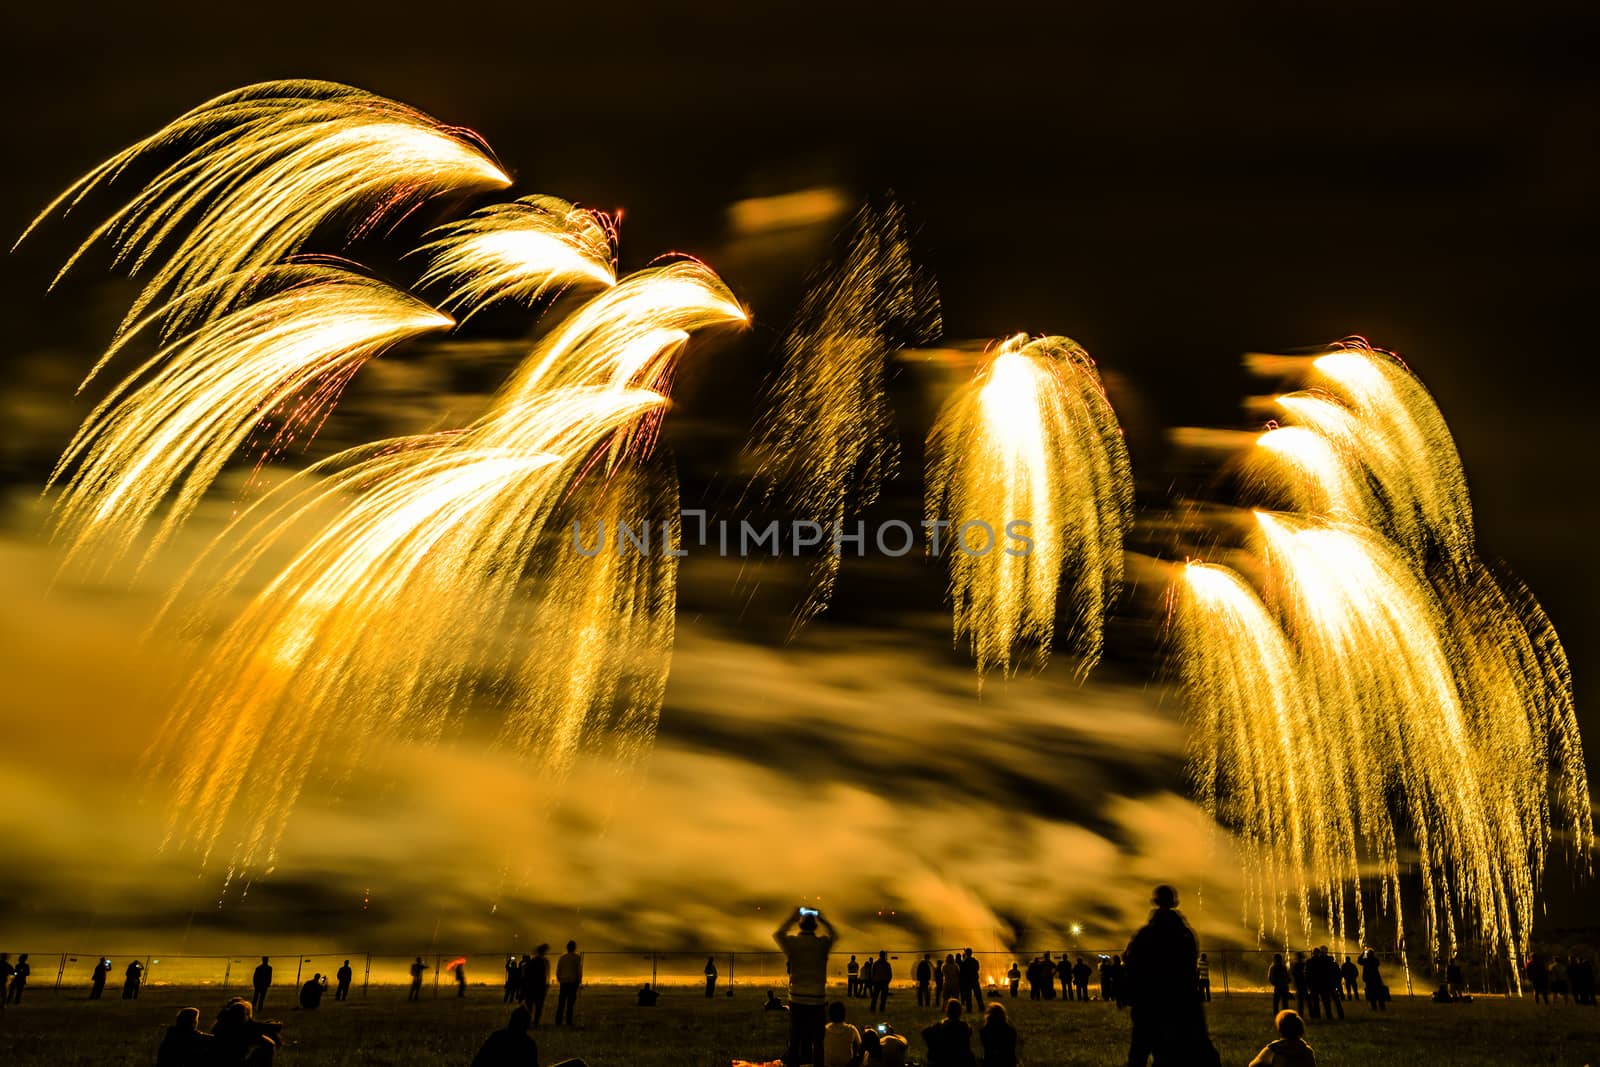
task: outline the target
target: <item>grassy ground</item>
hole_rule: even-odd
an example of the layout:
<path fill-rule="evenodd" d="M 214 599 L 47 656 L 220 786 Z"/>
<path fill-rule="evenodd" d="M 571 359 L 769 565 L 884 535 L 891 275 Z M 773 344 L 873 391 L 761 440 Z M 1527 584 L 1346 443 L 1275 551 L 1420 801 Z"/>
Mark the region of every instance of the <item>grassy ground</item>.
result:
<path fill-rule="evenodd" d="M 1472 1065 L 1539 1064 L 1600 1067 L 1600 1009 L 1490 998 L 1455 1006 L 1401 998 L 1378 1016 L 1355 1004 L 1344 1024 L 1315 1024 L 1310 1037 L 1321 1065 Z M 782 1048 L 787 1017 L 760 1011 L 760 994 L 754 989 L 709 1001 L 692 990 L 667 989 L 656 1009 L 635 1008 L 631 990 L 591 986 L 580 997 L 576 1030 L 567 1031 L 545 1024 L 537 1033 L 543 1064 L 580 1055 L 593 1067 L 727 1067 L 731 1058 L 775 1058 Z M 279 1062 L 288 1065 L 466 1065 L 486 1032 L 502 1024 L 505 1013 L 496 989 L 472 988 L 464 1001 L 448 996 L 408 1005 L 401 990 L 381 987 L 341 1005 L 329 999 L 317 1013 L 290 1010 L 287 987 L 275 990 L 264 1016 L 285 1020 L 286 1046 Z M 162 1032 L 181 1005 L 199 1006 L 207 1025 L 225 996 L 218 991 L 152 987 L 138 1001 L 86 1000 L 83 994 L 29 989 L 26 1002 L 0 1014 L 0 1063 L 10 1067 L 149 1065 Z M 1125 1055 L 1128 1015 L 1101 1003 L 1032 1002 L 1006 1001 L 1021 1034 L 1027 1067 L 1119 1064 Z M 1210 1004 L 1209 1024 L 1225 1064 L 1244 1065 L 1271 1036 L 1268 1000 L 1258 996 L 1237 996 Z M 911 1035 L 934 1018 L 931 1010 L 917 1008 L 909 991 L 896 997 L 887 1013 L 869 1017 L 865 1001 L 848 1002 L 856 1025 L 885 1021 Z M 913 1054 L 920 1058 L 921 1042 L 913 1038 Z"/>

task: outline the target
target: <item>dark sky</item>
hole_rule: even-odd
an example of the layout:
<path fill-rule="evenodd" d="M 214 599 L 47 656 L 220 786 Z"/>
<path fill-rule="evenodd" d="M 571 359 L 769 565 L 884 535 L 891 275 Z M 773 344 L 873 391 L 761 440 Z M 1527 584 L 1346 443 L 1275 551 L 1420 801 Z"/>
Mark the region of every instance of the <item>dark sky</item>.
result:
<path fill-rule="evenodd" d="M 9 166 L 0 172 L 0 233 L 15 234 L 66 183 L 105 156 L 215 93 L 261 79 L 315 76 L 360 85 L 482 132 L 524 189 L 546 191 L 601 207 L 626 207 L 624 259 L 670 248 L 714 254 L 729 201 L 825 181 L 865 194 L 893 187 L 920 225 L 923 248 L 940 280 L 948 336 L 995 337 L 1019 330 L 1071 334 L 1138 393 L 1156 425 L 1249 425 L 1239 400 L 1254 388 L 1238 366 L 1240 353 L 1326 342 L 1355 332 L 1402 354 L 1435 394 L 1455 434 L 1473 492 L 1482 554 L 1506 559 L 1548 607 L 1572 657 L 1592 769 L 1600 746 L 1594 655 L 1600 644 L 1592 531 L 1600 517 L 1591 457 L 1592 293 L 1600 250 L 1599 11 L 1591 2 L 1397 5 L 1381 2 L 1117 5 L 789 5 L 714 0 L 690 5 L 254 5 L 9 5 L 3 18 Z M 7 359 L 52 347 L 61 331 L 84 327 L 74 308 L 40 295 L 68 240 L 59 231 L 0 262 Z M 780 329 L 790 309 L 757 307 L 758 329 Z"/>

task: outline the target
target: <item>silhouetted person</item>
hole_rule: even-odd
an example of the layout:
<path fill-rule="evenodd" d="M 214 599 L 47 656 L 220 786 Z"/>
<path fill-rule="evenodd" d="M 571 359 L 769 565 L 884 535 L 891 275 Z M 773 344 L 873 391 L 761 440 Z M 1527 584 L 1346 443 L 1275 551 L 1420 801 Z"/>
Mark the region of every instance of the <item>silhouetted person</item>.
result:
<path fill-rule="evenodd" d="M 20 1004 L 23 991 L 31 974 L 31 967 L 28 962 L 29 956 L 28 952 L 19 955 L 5 994 L 6 1001 L 13 1004 Z"/>
<path fill-rule="evenodd" d="M 787 1006 L 776 996 L 774 990 L 767 990 L 766 998 L 763 1004 L 763 1011 L 783 1011 L 787 1010 Z"/>
<path fill-rule="evenodd" d="M 347 999 L 353 978 L 353 972 L 348 958 L 337 971 L 336 976 L 337 984 L 335 994 L 336 1001 L 343 1001 Z"/>
<path fill-rule="evenodd" d="M 197 1008 L 187 1007 L 179 1010 L 173 1025 L 167 1028 L 157 1052 L 156 1067 L 206 1067 L 213 1062 L 211 1046 L 212 1035 L 199 1029 L 200 1012 Z"/>
<path fill-rule="evenodd" d="M 572 1026 L 576 999 L 583 980 L 583 959 L 576 951 L 577 946 L 575 940 L 569 940 L 566 945 L 566 952 L 558 959 L 556 967 L 556 977 L 558 985 L 558 1001 L 556 1013 L 556 1024 Z"/>
<path fill-rule="evenodd" d="M 452 969 L 458 992 L 458 998 L 464 998 L 466 991 L 467 982 L 465 970 L 465 960 L 463 959 L 455 964 Z"/>
<path fill-rule="evenodd" d="M 1359 969 L 1347 953 L 1340 969 L 1341 978 L 1346 999 L 1359 999 L 1358 983 Z"/>
<path fill-rule="evenodd" d="M 718 970 L 715 963 L 714 957 L 708 957 L 703 972 L 705 983 L 705 998 L 714 998 L 718 977 Z"/>
<path fill-rule="evenodd" d="M 144 970 L 143 964 L 137 959 L 133 959 L 125 970 L 125 979 L 122 991 L 122 999 L 138 999 Z"/>
<path fill-rule="evenodd" d="M 1290 966 L 1290 972 L 1296 1000 L 1296 1010 L 1302 1019 L 1306 1018 L 1308 1011 L 1309 989 L 1306 960 L 1303 952 L 1297 952 Z M 1315 1018 L 1315 1005 L 1313 1001 L 1310 1013 Z"/>
<path fill-rule="evenodd" d="M 942 987 L 936 1002 L 942 1004 L 950 998 L 959 998 L 960 988 L 960 964 L 954 954 L 948 954 L 941 970 Z"/>
<path fill-rule="evenodd" d="M 539 1056 L 536 1042 L 528 1032 L 533 1019 L 527 1007 L 519 1005 L 511 1013 L 506 1026 L 490 1034 L 471 1062 L 471 1067 L 539 1067 Z M 566 1059 L 551 1067 L 585 1067 L 581 1059 Z"/>
<path fill-rule="evenodd" d="M 931 1006 L 933 993 L 932 988 L 935 966 L 931 959 L 931 954 L 925 954 L 921 960 L 916 964 L 914 971 L 914 979 L 916 988 L 917 1006 Z"/>
<path fill-rule="evenodd" d="M 1128 1058 L 1129 1067 L 1144 1067 L 1152 1054 L 1159 1064 L 1220 1065 L 1220 1059 L 1208 1036 L 1203 1006 L 1195 992 L 1198 953 L 1195 935 L 1177 909 L 1178 895 L 1170 885 L 1157 886 L 1152 899 L 1155 908 L 1147 924 L 1136 933 L 1123 956 L 1124 975 L 1118 982 L 1128 986 L 1127 998 L 1132 1008 L 1132 1030 Z"/>
<path fill-rule="evenodd" d="M 885 1024 L 885 1031 L 880 1034 L 876 1028 L 870 1027 L 864 1034 L 864 1050 L 867 1054 L 863 1061 L 863 1067 L 905 1067 L 908 1055 L 909 1041 L 891 1026 Z"/>
<path fill-rule="evenodd" d="M 263 1009 L 268 992 L 272 983 L 273 969 L 267 956 L 261 956 L 261 962 L 254 970 L 252 978 L 253 992 L 253 998 L 251 1002 L 252 1012 L 257 1012 Z"/>
<path fill-rule="evenodd" d="M 1048 951 L 1043 953 L 1040 959 L 1040 965 L 1041 989 L 1044 999 L 1049 1000 L 1055 999 L 1055 979 L 1056 967 Z"/>
<path fill-rule="evenodd" d="M 852 954 L 849 959 L 846 967 L 847 975 L 847 998 L 858 998 L 861 983 L 860 968 L 856 955 Z"/>
<path fill-rule="evenodd" d="M 302 985 L 299 992 L 299 1005 L 304 1010 L 315 1010 L 319 1008 L 327 987 L 327 980 L 318 972 Z"/>
<path fill-rule="evenodd" d="M 1319 1004 L 1321 1017 L 1331 1022 L 1337 1016 L 1341 1021 L 1344 1017 L 1340 988 L 1341 980 L 1338 966 L 1328 948 L 1324 946 L 1314 949 L 1312 957 L 1307 966 L 1307 976 L 1313 998 L 1313 1017 L 1317 1016 Z"/>
<path fill-rule="evenodd" d="M 15 966 L 10 962 L 9 953 L 0 953 L 0 1011 L 4 1010 L 6 1005 L 9 1001 L 9 983 L 15 973 Z"/>
<path fill-rule="evenodd" d="M 418 956 L 410 966 L 409 970 L 411 982 L 408 994 L 408 1002 L 420 1001 L 422 986 L 426 968 L 422 957 Z"/>
<path fill-rule="evenodd" d="M 1272 1010 L 1275 1018 L 1280 1011 L 1288 1009 L 1291 997 L 1290 992 L 1291 974 L 1282 954 L 1275 953 L 1267 975 L 1268 981 L 1273 993 Z"/>
<path fill-rule="evenodd" d="M 846 1021 L 847 1009 L 843 1001 L 835 1001 L 827 1006 L 827 1022 L 824 1030 L 822 1055 L 820 1061 L 821 1067 L 858 1067 L 862 1056 L 862 1033 L 853 1025 Z"/>
<path fill-rule="evenodd" d="M 982 1050 L 984 1067 L 1018 1067 L 1018 1035 L 1016 1029 L 1009 1021 L 1004 1006 L 996 1002 L 990 1002 L 985 1011 L 985 1019 L 979 1030 L 979 1039 Z"/>
<path fill-rule="evenodd" d="M 1211 987 L 1209 973 L 1209 963 L 1206 953 L 1202 952 L 1198 959 L 1196 976 L 1198 993 L 1203 1001 L 1210 1002 L 1211 998 Z"/>
<path fill-rule="evenodd" d="M 1388 990 L 1382 978 L 1379 958 L 1373 950 L 1367 949 L 1360 961 L 1363 985 L 1370 1008 L 1374 1010 L 1384 1010 L 1388 999 Z"/>
<path fill-rule="evenodd" d="M 1011 999 L 1016 999 L 1018 995 L 1022 978 L 1022 972 L 1017 964 L 1014 960 L 1007 973 Z"/>
<path fill-rule="evenodd" d="M 218 1014 L 212 1034 L 210 1063 L 220 1065 L 247 1064 L 251 1067 L 266 1067 L 272 1063 L 279 1044 L 282 1022 L 255 1020 L 251 1002 L 236 997 L 230 1000 Z"/>
<path fill-rule="evenodd" d="M 507 957 L 505 968 L 504 997 L 503 1003 L 511 1003 L 520 999 L 520 987 L 521 965 L 515 955 Z"/>
<path fill-rule="evenodd" d="M 659 996 L 659 992 L 653 988 L 650 983 L 645 983 L 637 993 L 637 1006 L 644 1007 L 652 1007 L 656 1006 Z"/>
<path fill-rule="evenodd" d="M 92 983 L 89 999 L 101 999 L 111 968 L 111 961 L 105 957 L 100 957 L 97 961 L 92 974 Z"/>
<path fill-rule="evenodd" d="M 1076 998 L 1081 1002 L 1088 1001 L 1088 986 L 1093 970 L 1082 956 L 1078 956 L 1071 972 L 1076 993 Z"/>
<path fill-rule="evenodd" d="M 1110 962 L 1110 969 L 1112 980 L 1113 997 L 1119 1010 L 1128 1007 L 1130 1000 L 1130 986 L 1126 979 L 1127 975 L 1123 956 L 1114 953 Z"/>
<path fill-rule="evenodd" d="M 550 977 L 550 962 L 547 955 L 549 946 L 542 943 L 536 947 L 534 955 L 528 961 L 523 973 L 523 990 L 524 1000 L 532 1011 L 532 1026 L 537 1027 L 541 1021 L 543 1008 L 547 996 Z"/>
<path fill-rule="evenodd" d="M 1041 979 L 1041 961 L 1039 957 L 1035 957 L 1029 962 L 1026 977 L 1029 986 L 1030 1000 L 1036 1001 L 1042 1000 L 1042 992 L 1040 987 Z"/>
<path fill-rule="evenodd" d="M 962 1019 L 963 1008 L 959 999 L 951 998 L 946 1002 L 944 1018 L 922 1030 L 921 1035 L 927 1047 L 927 1067 L 975 1067 L 976 1063 L 971 1046 L 971 1026 Z"/>
<path fill-rule="evenodd" d="M 974 957 L 972 948 L 968 947 L 963 950 L 963 955 L 958 959 L 959 969 L 960 995 L 964 1010 L 969 1011 L 973 1010 L 974 1000 L 981 1007 L 983 1000 L 981 989 L 981 977 L 979 961 Z"/>
<path fill-rule="evenodd" d="M 1446 969 L 1446 982 L 1448 995 L 1453 1000 L 1459 1000 L 1465 992 L 1465 987 L 1463 971 L 1458 958 L 1452 957 L 1449 962 Z"/>
<path fill-rule="evenodd" d="M 836 936 L 835 928 L 817 911 L 797 908 L 774 931 L 774 940 L 785 954 L 789 975 L 790 1037 L 784 1060 L 787 1067 L 821 1060 L 826 1022 L 826 987 L 829 955 Z"/>
<path fill-rule="evenodd" d="M 893 969 L 886 950 L 880 950 L 877 958 L 867 965 L 870 970 L 871 996 L 870 1010 L 875 1012 L 887 1009 L 887 1002 L 893 977 Z"/>
<path fill-rule="evenodd" d="M 1315 1059 L 1311 1047 L 1304 1041 L 1305 1023 L 1297 1013 L 1291 1010 L 1277 1012 L 1275 1026 L 1280 1037 L 1263 1048 L 1250 1063 L 1248 1067 L 1314 1067 Z"/>
<path fill-rule="evenodd" d="M 1062 1000 L 1071 1000 L 1073 995 L 1073 980 L 1072 967 L 1067 954 L 1064 950 L 1060 955 L 1057 972 L 1062 988 Z"/>

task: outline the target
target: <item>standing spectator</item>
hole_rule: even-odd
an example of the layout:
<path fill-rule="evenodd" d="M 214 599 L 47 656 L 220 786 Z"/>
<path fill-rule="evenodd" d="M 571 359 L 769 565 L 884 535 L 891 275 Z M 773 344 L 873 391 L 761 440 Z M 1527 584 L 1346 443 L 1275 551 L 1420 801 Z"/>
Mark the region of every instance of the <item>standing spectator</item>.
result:
<path fill-rule="evenodd" d="M 421 956 L 417 956 L 409 970 L 411 982 L 408 994 L 408 1002 L 420 1001 L 424 974 L 425 975 L 427 969 Z"/>
<path fill-rule="evenodd" d="M 1114 994 L 1114 974 L 1111 969 L 1111 961 L 1102 955 L 1099 966 L 1100 998 L 1102 1002 L 1109 1001 Z"/>
<path fill-rule="evenodd" d="M 131 960 L 125 971 L 125 979 L 122 994 L 122 1000 L 138 999 L 144 971 L 143 964 L 136 958 Z"/>
<path fill-rule="evenodd" d="M 960 988 L 960 965 L 955 954 L 948 954 L 941 970 L 941 990 L 936 1002 L 941 1003 L 953 998 L 959 998 Z"/>
<path fill-rule="evenodd" d="M 855 954 L 851 954 L 846 968 L 847 974 L 847 998 L 855 998 L 859 996 L 860 980 L 860 967 Z"/>
<path fill-rule="evenodd" d="M 1078 956 L 1072 971 L 1072 975 L 1076 992 L 1076 998 L 1081 1002 L 1088 1001 L 1088 984 L 1092 973 L 1092 969 L 1082 956 Z"/>
<path fill-rule="evenodd" d="M 350 961 L 346 959 L 336 973 L 337 984 L 335 994 L 336 1001 L 343 1001 L 348 999 L 350 987 L 353 980 L 353 971 L 350 965 Z"/>
<path fill-rule="evenodd" d="M 1179 895 L 1170 885 L 1157 886 L 1151 902 L 1156 906 L 1147 924 L 1136 933 L 1124 955 L 1128 993 L 1133 1012 L 1128 1067 L 1144 1067 L 1149 1056 L 1154 1055 L 1158 1064 L 1220 1065 L 1220 1057 L 1209 1039 L 1203 1007 L 1194 993 L 1198 955 L 1195 935 L 1177 908 Z"/>
<path fill-rule="evenodd" d="M 959 978 L 960 996 L 964 1010 L 971 1011 L 975 1000 L 980 1008 L 983 1002 L 981 983 L 980 963 L 975 957 L 971 948 L 966 947 L 959 961 Z"/>
<path fill-rule="evenodd" d="M 1055 1000 L 1055 978 L 1056 968 L 1048 950 L 1042 954 L 1040 971 L 1042 991 L 1045 1000 Z"/>
<path fill-rule="evenodd" d="M 1209 975 L 1209 965 L 1207 954 L 1203 952 L 1198 957 L 1196 978 L 1199 995 L 1204 1002 L 1211 1002 L 1211 987 Z"/>
<path fill-rule="evenodd" d="M 1319 1005 L 1321 1017 L 1331 1022 L 1337 1016 L 1341 1021 L 1344 1017 L 1340 989 L 1341 981 L 1338 967 L 1331 953 L 1325 945 L 1313 950 L 1313 955 L 1307 966 L 1307 977 L 1313 999 L 1313 1017 L 1318 1017 Z"/>
<path fill-rule="evenodd" d="M 916 965 L 914 973 L 916 987 L 917 1007 L 930 1006 L 932 1002 L 932 992 L 933 974 L 935 967 L 931 960 L 931 954 L 925 953 L 923 957 Z"/>
<path fill-rule="evenodd" d="M 521 965 L 515 955 L 510 955 L 506 959 L 503 1003 L 512 1003 L 520 999 L 520 987 Z"/>
<path fill-rule="evenodd" d="M 31 967 L 28 961 L 29 953 L 21 953 L 13 971 L 9 986 L 5 993 L 5 999 L 10 1003 L 19 1004 L 28 979 L 31 974 Z"/>
<path fill-rule="evenodd" d="M 1073 996 L 1073 969 L 1068 955 L 1064 950 L 1060 955 L 1057 970 L 1062 989 L 1062 1000 L 1071 1000 Z"/>
<path fill-rule="evenodd" d="M 105 985 L 111 969 L 111 960 L 103 956 L 98 959 L 92 974 L 92 984 L 89 999 L 101 999 Z"/>
<path fill-rule="evenodd" d="M 463 957 L 456 962 L 452 968 L 453 975 L 458 991 L 458 998 L 464 998 L 467 985 L 465 970 L 466 959 Z"/>
<path fill-rule="evenodd" d="M 264 955 L 261 959 L 261 963 L 254 969 L 252 980 L 253 989 L 252 1012 L 260 1012 L 264 1007 L 265 1001 L 272 982 L 273 969 L 270 964 L 269 957 Z"/>
<path fill-rule="evenodd" d="M 1384 1010 L 1388 999 L 1388 991 L 1381 975 L 1379 956 L 1373 950 L 1367 949 L 1361 959 L 1362 979 L 1370 1010 Z"/>
<path fill-rule="evenodd" d="M 835 1001 L 827 1006 L 827 1021 L 824 1033 L 822 1063 L 823 1067 L 859 1067 L 862 1049 L 861 1033 L 856 1027 L 846 1021 L 847 1010 L 843 1001 Z"/>
<path fill-rule="evenodd" d="M 1275 1016 L 1275 1026 L 1280 1037 L 1263 1048 L 1251 1062 L 1249 1067 L 1314 1067 L 1315 1060 L 1312 1048 L 1302 1039 L 1306 1029 L 1303 1019 L 1296 1013 L 1285 1009 Z"/>
<path fill-rule="evenodd" d="M 714 998 L 718 977 L 718 970 L 713 957 L 709 955 L 704 968 L 705 986 L 705 996 L 709 999 Z"/>
<path fill-rule="evenodd" d="M 1022 978 L 1022 973 L 1017 963 L 1014 960 L 1011 966 L 1007 973 L 1011 999 L 1017 999 Z"/>
<path fill-rule="evenodd" d="M 828 957 L 836 938 L 835 930 L 818 910 L 797 908 L 774 931 L 774 940 L 785 955 L 789 973 L 790 1035 L 784 1061 L 788 1067 L 817 1062 L 823 1055 Z"/>
<path fill-rule="evenodd" d="M 960 1000 L 952 998 L 946 1002 L 944 1018 L 923 1029 L 921 1035 L 927 1047 L 927 1067 L 975 1067 L 976 1063 L 971 1047 L 971 1027 L 962 1019 L 963 1009 Z"/>
<path fill-rule="evenodd" d="M 893 968 L 886 950 L 880 950 L 877 959 L 869 963 L 871 986 L 871 1011 L 876 1012 L 887 1009 L 887 1002 L 893 977 Z"/>
<path fill-rule="evenodd" d="M 1290 991 L 1291 973 L 1281 953 L 1275 953 L 1267 975 L 1273 993 L 1272 1009 L 1275 1019 L 1280 1011 L 1287 1010 L 1290 1002 Z"/>
<path fill-rule="evenodd" d="M 1030 1000 L 1037 1001 L 1042 999 L 1041 980 L 1042 982 L 1041 960 L 1038 956 L 1030 961 L 1027 971 L 1026 976 L 1030 991 Z"/>
<path fill-rule="evenodd" d="M 15 972 L 15 968 L 9 960 L 9 953 L 0 953 L 0 1012 L 4 1011 L 6 1005 L 9 1001 L 9 983 Z"/>
<path fill-rule="evenodd" d="M 1340 972 L 1345 998 L 1351 1000 L 1358 999 L 1359 993 L 1357 985 L 1359 970 L 1347 953 L 1344 962 L 1340 968 Z"/>
<path fill-rule="evenodd" d="M 979 1038 L 983 1053 L 983 1067 L 1018 1067 L 1018 1035 L 1014 1026 L 1009 1022 L 1005 1008 L 1002 1003 L 992 1002 L 986 1007 L 985 1020 L 979 1031 Z"/>
<path fill-rule="evenodd" d="M 1119 1010 L 1129 1006 L 1131 987 L 1127 980 L 1126 964 L 1122 956 L 1117 954 L 1113 954 L 1110 965 L 1114 998 Z"/>
<path fill-rule="evenodd" d="M 549 946 L 546 942 L 536 946 L 534 955 L 527 961 L 523 975 L 523 995 L 532 1012 L 532 1026 L 537 1028 L 542 1018 L 543 1007 L 547 996 L 550 977 L 550 963 L 547 955 Z"/>
<path fill-rule="evenodd" d="M 1309 979 L 1304 952 L 1296 952 L 1294 960 L 1290 967 L 1291 978 L 1296 998 L 1296 1011 L 1303 1020 L 1307 1017 L 1309 993 Z M 1316 1007 L 1314 1000 L 1311 1002 L 1310 1017 L 1316 1018 Z"/>
<path fill-rule="evenodd" d="M 573 1026 L 573 1014 L 577 995 L 583 979 L 583 959 L 577 952 L 575 940 L 568 940 L 565 952 L 557 961 L 556 972 L 558 987 L 558 1000 L 556 1016 L 557 1025 Z"/>

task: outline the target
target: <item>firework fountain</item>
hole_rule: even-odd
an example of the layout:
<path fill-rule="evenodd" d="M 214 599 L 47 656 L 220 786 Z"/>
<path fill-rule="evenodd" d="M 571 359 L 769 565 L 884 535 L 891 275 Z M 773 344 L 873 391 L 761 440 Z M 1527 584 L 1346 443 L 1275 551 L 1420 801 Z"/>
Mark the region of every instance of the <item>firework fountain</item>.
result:
<path fill-rule="evenodd" d="M 1566 661 L 1548 620 L 1520 584 L 1495 574 L 1476 557 L 1464 477 L 1445 422 L 1424 387 L 1396 358 L 1350 342 L 1300 365 L 1310 388 L 1275 398 L 1286 424 L 1261 433 L 1244 468 L 1246 489 L 1293 511 L 1255 511 L 1243 547 L 1222 554 L 1231 566 L 1194 561 L 1181 569 L 1172 594 L 1181 675 L 1189 693 L 1194 775 L 1205 805 L 1242 837 L 1259 932 L 1309 943 L 1320 912 L 1332 937 L 1368 943 L 1373 919 L 1364 885 L 1374 886 L 1377 908 L 1391 914 L 1402 949 L 1405 935 L 1402 872 L 1416 865 L 1429 956 L 1453 952 L 1469 936 L 1493 956 L 1526 952 L 1541 872 L 1557 824 L 1565 828 L 1575 855 L 1585 855 L 1594 836 Z"/>

